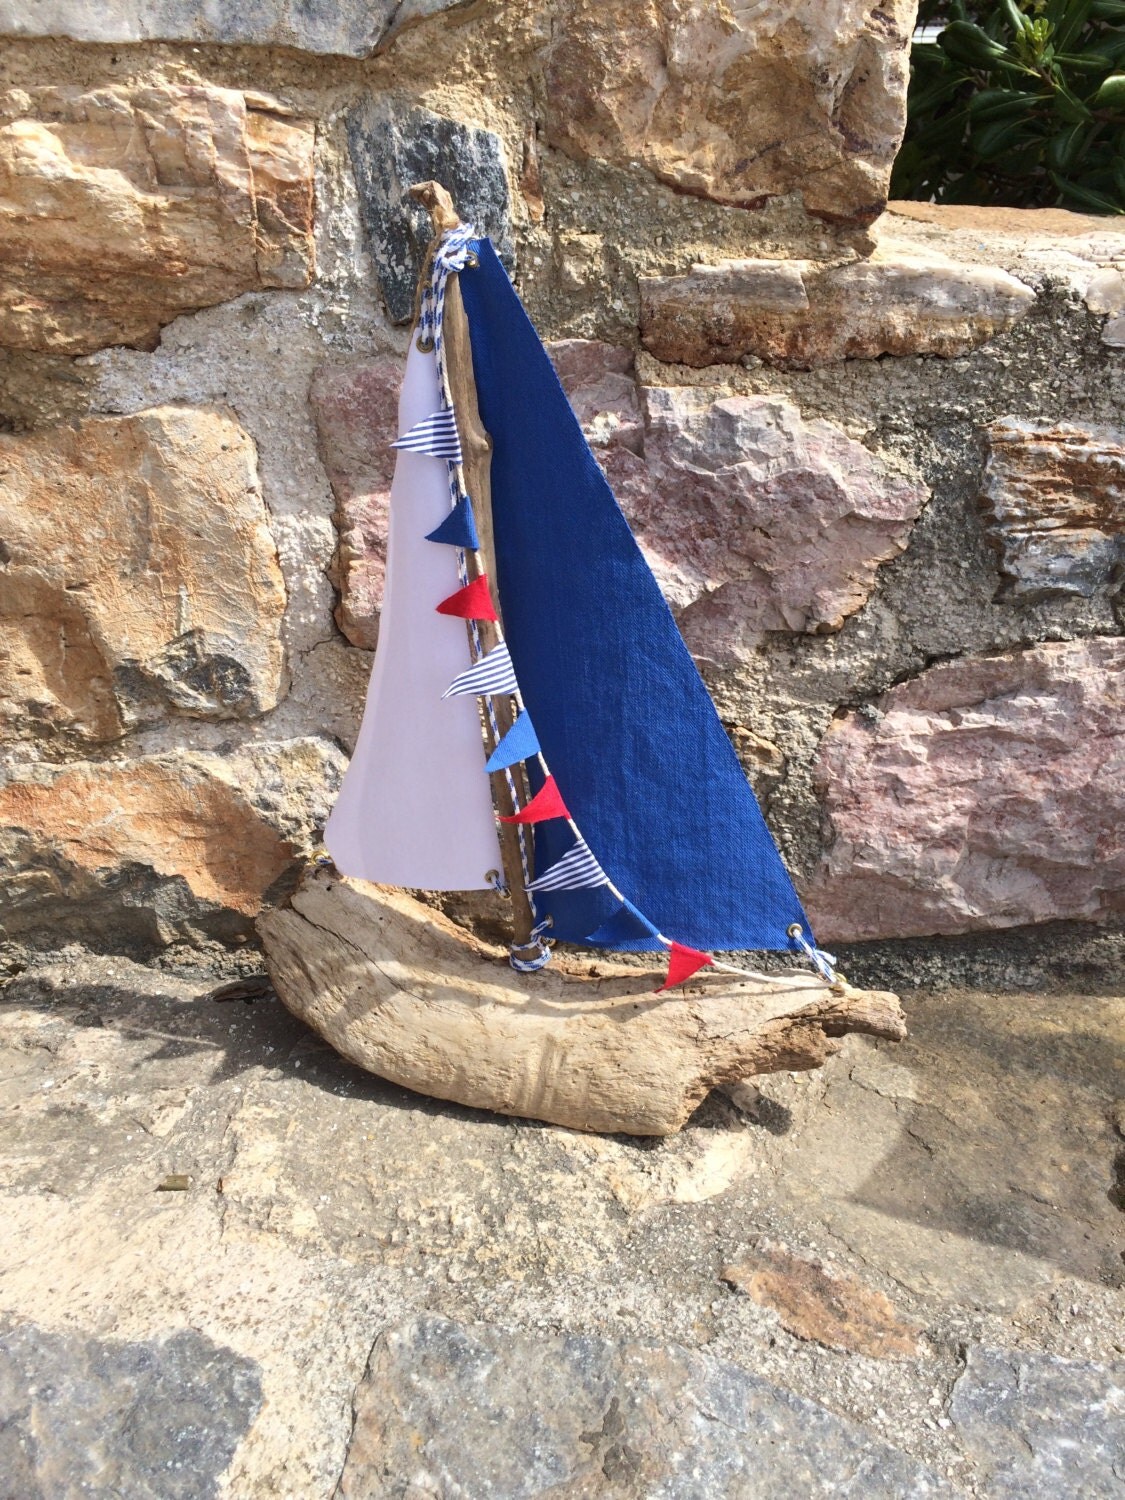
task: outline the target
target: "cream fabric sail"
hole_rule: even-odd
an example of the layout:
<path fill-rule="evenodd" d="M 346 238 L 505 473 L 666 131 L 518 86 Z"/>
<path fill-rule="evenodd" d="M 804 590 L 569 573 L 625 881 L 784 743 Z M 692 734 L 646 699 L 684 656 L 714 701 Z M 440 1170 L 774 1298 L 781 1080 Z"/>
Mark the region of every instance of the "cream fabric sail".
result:
<path fill-rule="evenodd" d="M 386 582 L 377 648 L 358 742 L 325 831 L 325 844 L 342 874 L 388 884 L 429 889 L 486 889 L 486 872 L 502 868 L 475 696 L 441 697 L 451 681 L 471 663 L 465 621 L 435 613 L 435 606 L 460 587 L 456 548 L 425 540 L 450 511 L 447 463 L 428 456 L 404 452 L 398 455 L 392 487 Z M 399 405 L 400 433 L 439 409 L 440 396 L 434 355 L 420 352 L 412 338 Z"/>

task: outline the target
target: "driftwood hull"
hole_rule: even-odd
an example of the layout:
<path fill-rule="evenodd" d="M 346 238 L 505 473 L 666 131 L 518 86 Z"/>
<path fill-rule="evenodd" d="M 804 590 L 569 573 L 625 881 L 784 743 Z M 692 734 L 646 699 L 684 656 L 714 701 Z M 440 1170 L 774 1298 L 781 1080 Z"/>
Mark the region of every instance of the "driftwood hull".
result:
<path fill-rule="evenodd" d="M 591 1131 L 661 1137 L 678 1131 L 711 1088 L 756 1074 L 816 1067 L 837 1049 L 844 1034 L 854 1031 L 897 1040 L 906 1034 L 900 1005 L 894 994 L 827 987 L 813 977 L 798 976 L 784 989 L 747 980 L 704 979 L 657 997 L 655 973 L 599 960 L 555 962 L 535 975 L 516 974 L 499 949 L 491 949 L 406 893 L 321 870 L 310 871 L 287 907 L 266 911 L 258 921 L 271 978 L 283 1003 L 354 1064 L 414 1091 L 469 1106 Z"/>

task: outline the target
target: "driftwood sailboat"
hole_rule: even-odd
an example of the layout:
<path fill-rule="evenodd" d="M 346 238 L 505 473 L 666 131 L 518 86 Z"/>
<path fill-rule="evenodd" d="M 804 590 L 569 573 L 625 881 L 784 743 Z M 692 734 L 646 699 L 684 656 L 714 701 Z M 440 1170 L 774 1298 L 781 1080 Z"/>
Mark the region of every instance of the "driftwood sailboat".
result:
<path fill-rule="evenodd" d="M 258 923 L 280 998 L 347 1057 L 381 1076 L 438 1098 L 586 1129 L 660 1135 L 676 1131 L 712 1087 L 764 1072 L 818 1066 L 850 1030 L 896 1039 L 905 1033 L 896 997 L 849 988 L 815 944 L 793 886 L 690 655 L 562 392 L 550 362 L 490 244 L 460 223 L 443 188 L 427 183 L 415 189 L 435 223 L 401 395 L 385 599 L 367 704 L 358 744 L 324 837 L 333 861 L 312 871 L 286 907 L 266 913 Z M 408 892 L 492 887 L 509 902 L 514 936 L 508 953 L 489 947 Z M 764 976 L 716 957 L 717 953 L 782 949 L 810 967 Z M 658 975 L 600 956 L 607 950 L 661 955 Z M 569 961 L 550 952 L 556 940 L 573 949 Z"/>

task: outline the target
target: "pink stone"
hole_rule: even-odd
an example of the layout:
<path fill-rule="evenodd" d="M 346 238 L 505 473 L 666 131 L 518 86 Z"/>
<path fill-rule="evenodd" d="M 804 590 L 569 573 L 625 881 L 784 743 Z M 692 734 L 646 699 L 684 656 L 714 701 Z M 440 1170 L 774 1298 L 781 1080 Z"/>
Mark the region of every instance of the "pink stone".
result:
<path fill-rule="evenodd" d="M 337 503 L 336 520 L 339 542 L 332 578 L 341 593 L 335 614 L 338 626 L 351 643 L 371 650 L 376 645 L 385 571 L 390 492 L 395 456 L 389 445 L 397 434 L 398 393 L 402 375 L 402 359 L 397 356 L 384 356 L 356 363 L 322 366 L 313 378 L 310 396 L 323 459 Z"/>
<path fill-rule="evenodd" d="M 804 896 L 819 940 L 827 942 L 964 932 L 1065 919 L 1100 921 L 1125 911 L 1125 639 L 1097 637 L 941 664 L 884 694 L 877 720 L 850 713 L 831 727 L 821 746 L 815 774 L 830 829 L 829 847 Z"/>
<path fill-rule="evenodd" d="M 919 481 L 902 476 L 837 427 L 820 419 L 804 420 L 795 405 L 776 396 L 723 396 L 698 388 L 647 387 L 642 391 L 646 414 L 643 458 L 621 450 L 604 455 L 608 475 L 694 655 L 727 666 L 751 655 L 768 631 L 819 633 L 835 630 L 870 597 L 879 565 L 901 552 L 929 492 Z"/>
<path fill-rule="evenodd" d="M 639 453 L 642 443 L 642 422 L 637 388 L 633 372 L 634 356 L 630 349 L 594 340 L 573 339 L 550 342 L 546 346 L 568 399 L 591 445 L 597 447 L 621 446 Z"/>
<path fill-rule="evenodd" d="M 901 552 L 928 493 L 923 485 L 892 470 L 858 442 L 825 420 L 804 420 L 795 406 L 776 396 L 724 396 L 715 389 L 636 387 L 631 350 L 597 341 L 567 340 L 547 346 L 567 395 L 696 657 L 731 666 L 757 649 L 766 631 L 833 631 L 870 596 L 880 564 Z M 390 356 L 318 370 L 311 395 L 324 460 L 338 503 L 339 546 L 334 574 L 341 596 L 336 619 L 350 642 L 371 649 L 376 641 L 385 565 L 386 535 L 400 362 Z"/>

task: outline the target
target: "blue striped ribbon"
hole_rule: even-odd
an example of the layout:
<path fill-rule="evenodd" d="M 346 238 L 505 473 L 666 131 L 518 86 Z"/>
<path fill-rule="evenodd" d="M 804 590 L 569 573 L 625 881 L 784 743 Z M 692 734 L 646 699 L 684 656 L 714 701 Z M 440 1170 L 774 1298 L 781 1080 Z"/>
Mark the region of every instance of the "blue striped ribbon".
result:
<path fill-rule="evenodd" d="M 597 887 L 608 883 L 608 879 L 584 840 L 579 838 L 577 842 L 565 855 L 526 888 L 530 891 L 574 890 Z"/>
<path fill-rule="evenodd" d="M 391 447 L 398 450 L 423 454 L 458 464 L 462 464 L 462 452 L 455 414 L 453 408 L 444 408 L 416 423 L 404 434 L 392 442 Z"/>
<path fill-rule="evenodd" d="M 514 693 L 517 689 L 517 682 L 506 643 L 502 642 L 479 661 L 456 677 L 443 694 L 443 699 L 466 694 L 483 694 Z"/>

